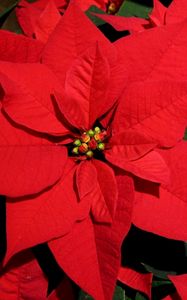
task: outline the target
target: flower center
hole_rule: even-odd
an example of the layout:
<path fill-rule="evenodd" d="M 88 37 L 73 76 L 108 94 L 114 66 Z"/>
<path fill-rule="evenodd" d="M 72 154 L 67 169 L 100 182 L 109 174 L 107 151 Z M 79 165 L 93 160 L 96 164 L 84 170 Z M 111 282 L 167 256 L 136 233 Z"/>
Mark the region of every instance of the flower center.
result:
<path fill-rule="evenodd" d="M 82 159 L 82 157 L 86 158 L 88 159 L 93 157 L 96 153 L 104 151 L 105 147 L 105 143 L 104 142 L 107 136 L 107 134 L 106 130 L 104 130 L 97 126 L 93 129 L 91 129 L 83 133 L 80 137 L 80 138 L 74 140 L 73 144 L 72 153 L 73 155 L 78 156 Z"/>

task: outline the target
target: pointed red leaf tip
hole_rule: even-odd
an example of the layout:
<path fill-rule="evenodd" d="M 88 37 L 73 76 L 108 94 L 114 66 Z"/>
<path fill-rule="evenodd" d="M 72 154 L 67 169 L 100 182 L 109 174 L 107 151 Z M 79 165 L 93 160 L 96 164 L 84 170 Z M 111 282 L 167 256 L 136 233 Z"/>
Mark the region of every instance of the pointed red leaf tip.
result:
<path fill-rule="evenodd" d="M 4 262 L 5 265 L 14 254 L 23 250 L 34 246 L 57 238 L 66 234 L 71 231 L 71 230 L 78 218 L 78 209 L 77 196 L 74 190 L 73 181 L 75 170 L 73 162 L 73 167 L 70 161 L 65 167 L 63 176 L 63 180 L 62 180 L 51 188 L 37 195 L 21 198 L 7 198 L 7 250 Z"/>
<path fill-rule="evenodd" d="M 187 19 L 184 22 L 176 24 L 164 26 L 158 28 L 147 30 L 138 35 L 133 35 L 117 40 L 114 45 L 118 50 L 119 57 L 118 62 L 126 66 L 126 70 L 130 82 L 141 80 L 143 83 L 147 80 L 185 80 L 187 73 L 187 67 L 186 69 L 187 62 L 186 57 L 187 37 L 186 33 L 187 29 Z"/>
<path fill-rule="evenodd" d="M 44 43 L 46 43 L 50 35 L 55 28 L 57 24 L 60 20 L 61 16 L 53 0 L 49 0 L 45 8 L 40 15 L 40 16 L 36 21 L 33 32 L 37 40 L 39 40 L 43 42 Z"/>
<path fill-rule="evenodd" d="M 138 181 L 136 185 L 136 200 L 134 205 L 133 218 L 133 223 L 137 226 L 144 230 L 149 231 L 162 236 L 173 239 L 187 241 L 187 222 L 186 218 L 187 210 L 186 196 L 187 192 L 186 184 L 187 172 L 186 164 L 187 144 L 186 142 L 181 142 L 175 148 L 168 150 L 159 150 L 159 152 L 164 158 L 170 168 L 171 174 L 170 184 L 166 185 L 161 185 L 160 188 L 154 184 L 150 185 L 150 183 L 145 181 Z"/>
<path fill-rule="evenodd" d="M 0 52 L 0 60 L 2 61 L 21 62 L 23 63 L 28 62 L 32 63 L 37 62 L 40 60 L 40 56 L 43 48 L 43 44 L 40 42 L 14 33 L 2 30 L 0 30 L 0 45 L 1 43 Z"/>
<path fill-rule="evenodd" d="M 61 85 L 50 70 L 42 64 L 16 64 L 5 62 L 0 62 L 0 80 L 6 95 L 2 102 L 3 108 L 10 117 L 17 123 L 25 126 L 36 131 L 42 132 L 54 135 L 66 135 L 70 131 L 58 120 L 54 105 L 52 100 L 52 96 L 55 90 L 61 91 Z M 32 79 L 30 78 L 32 73 Z"/>
<path fill-rule="evenodd" d="M 34 37 L 35 32 L 35 28 L 37 28 L 37 21 L 43 27 L 42 34 L 43 40 L 44 36 L 43 34 L 44 26 L 45 24 L 49 30 L 49 28 L 51 29 L 55 27 L 55 20 L 57 20 L 58 16 L 57 12 L 64 11 L 64 10 L 67 6 L 67 1 L 65 0 L 54 0 L 56 1 L 51 0 L 45 1 L 47 0 L 41 0 L 30 3 L 24 0 L 21 0 L 16 8 L 16 15 L 18 19 L 20 25 L 25 34 L 26 35 L 30 37 Z M 41 34 L 37 37 L 41 38 Z M 49 22 L 47 25 L 47 20 L 47 18 Z M 46 34 L 46 29 L 45 32 Z"/>
<path fill-rule="evenodd" d="M 183 275 L 174 276 L 170 275 L 168 276 L 170 280 L 171 280 L 175 287 L 177 291 L 177 292 L 181 299 L 186 299 L 187 295 L 187 274 L 181 274 Z"/>
<path fill-rule="evenodd" d="M 173 0 L 167 9 L 160 1 L 156 0 L 154 0 L 154 4 L 153 9 L 150 15 L 149 14 L 150 22 L 151 22 L 153 26 L 168 25 L 166 24 L 178 23 L 184 21 L 186 18 L 186 14 L 187 2 L 184 0 Z"/>
<path fill-rule="evenodd" d="M 115 133 L 113 130 L 113 135 L 110 140 L 109 143 L 110 147 L 112 147 L 112 152 L 118 154 L 120 157 L 120 152 L 123 157 L 126 157 L 126 160 L 135 160 L 141 157 L 153 149 L 157 146 L 157 142 L 155 141 L 150 137 L 135 130 L 131 129 L 127 130 L 125 130 L 120 133 Z"/>
<path fill-rule="evenodd" d="M 129 85 L 121 97 L 115 116 L 113 123 L 113 134 L 123 132 L 124 128 L 128 133 L 128 130 L 132 131 L 134 130 L 140 134 L 147 136 L 147 140 L 150 136 L 150 141 L 154 141 L 161 146 L 168 147 L 174 146 L 179 140 L 183 139 L 185 127 L 186 127 L 187 103 L 186 97 L 187 91 L 187 87 L 186 82 L 162 81 L 149 81 L 145 82 L 139 82 Z"/>
<path fill-rule="evenodd" d="M 154 26 L 158 26 L 163 25 L 165 24 L 165 20 L 166 14 L 168 9 L 158 0 L 154 0 L 153 3 L 153 9 L 151 13 L 149 15 L 149 19 L 153 27 Z"/>
<path fill-rule="evenodd" d="M 27 132 L 21 129 L 9 120 L 8 121 L 1 112 L 0 117 L 0 157 L 1 161 L 0 184 L 0 194 L 14 197 L 37 193 L 52 185 L 59 180 L 63 173 L 65 162 L 66 164 L 67 154 L 66 149 L 53 145 L 48 141 L 37 136 L 31 135 Z"/>
<path fill-rule="evenodd" d="M 130 268 L 126 267 L 121 267 L 119 271 L 118 278 L 119 281 L 135 290 L 139 291 L 145 294 L 150 300 L 151 298 L 151 289 L 152 279 L 153 275 L 150 273 L 143 274 L 136 271 Z"/>
<path fill-rule="evenodd" d="M 96 46 L 89 48 L 85 53 L 75 60 L 70 69 L 66 74 L 66 78 L 64 90 L 64 95 L 63 99 L 57 99 L 62 112 L 66 118 L 73 126 L 82 130 L 89 129 L 93 127 L 94 122 L 106 112 L 110 109 L 114 102 L 108 102 L 107 94 L 109 82 L 110 75 L 110 71 L 108 63 L 97 44 Z"/>
<path fill-rule="evenodd" d="M 58 239 L 52 241 L 48 244 L 55 258 L 60 266 L 67 275 L 81 288 L 95 299 L 98 300 L 105 300 L 101 279 L 99 269 L 99 265 L 98 261 L 96 244 L 94 234 L 93 225 L 91 220 L 88 218 L 83 221 L 76 224 L 72 229 L 70 233 Z"/>
<path fill-rule="evenodd" d="M 21 296 L 24 299 L 29 299 L 29 298 L 34 300 L 39 299 L 46 299 L 46 295 L 48 286 L 48 282 L 47 279 L 39 265 L 36 259 L 30 250 L 28 250 L 17 255 L 12 259 L 10 263 L 3 272 L 1 270 L 0 285 L 0 299 L 5 299 L 10 300 L 17 299 Z"/>
<path fill-rule="evenodd" d="M 66 76 L 66 72 L 71 67 L 72 61 L 82 54 L 85 50 L 85 49 L 95 45 L 97 40 L 102 46 L 103 56 L 108 59 L 111 64 L 115 64 L 116 60 L 116 53 L 113 46 L 87 17 L 75 3 L 71 2 L 68 8 L 55 29 L 51 35 L 45 48 L 43 53 L 42 58 L 43 63 L 49 66 L 55 73 L 59 77 L 63 86 Z"/>
<path fill-rule="evenodd" d="M 120 258 L 121 249 L 121 245 L 126 235 L 129 230 L 131 223 L 131 217 L 134 194 L 133 180 L 122 171 L 122 172 L 115 170 L 116 179 L 119 191 L 117 204 L 114 219 L 111 225 L 94 224 L 95 239 L 97 248 L 97 254 L 99 262 L 101 279 L 102 279 L 102 284 L 105 296 L 105 299 L 109 300 L 113 299 L 113 295 L 119 270 L 121 257 Z"/>
<path fill-rule="evenodd" d="M 88 216 L 90 210 L 93 217 L 96 222 L 111 223 L 114 215 L 114 208 L 116 204 L 117 196 L 117 188 L 114 176 L 111 168 L 107 167 L 104 163 L 95 161 L 94 166 L 90 161 L 85 161 L 80 164 L 77 169 L 76 174 L 76 178 L 77 188 L 79 193 L 80 203 L 80 207 L 83 207 L 84 217 L 86 216 L 85 209 L 86 208 Z M 112 187 L 110 187 L 110 191 L 112 191 L 112 195 L 109 195 L 109 192 L 107 190 L 108 186 L 104 186 L 108 183 L 112 183 Z M 105 184 L 100 181 L 102 175 L 105 175 Z M 101 170 L 99 175 L 98 167 L 100 166 Z M 95 167 L 95 166 L 97 166 L 97 171 Z M 82 208 L 81 210 L 81 216 L 82 214 Z"/>

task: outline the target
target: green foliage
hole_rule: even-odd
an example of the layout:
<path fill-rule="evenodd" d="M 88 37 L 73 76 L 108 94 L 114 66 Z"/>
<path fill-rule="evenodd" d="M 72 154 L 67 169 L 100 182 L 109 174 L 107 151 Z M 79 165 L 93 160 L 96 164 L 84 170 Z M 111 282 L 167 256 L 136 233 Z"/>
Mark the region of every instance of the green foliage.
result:
<path fill-rule="evenodd" d="M 86 14 L 95 25 L 98 26 L 103 24 L 106 23 L 106 22 L 97 17 L 92 14 L 93 13 L 105 14 L 105 12 L 94 5 L 90 6 L 88 10 L 87 9 Z"/>
<path fill-rule="evenodd" d="M 148 18 L 148 14 L 151 12 L 152 8 L 152 7 L 144 5 L 142 0 L 142 4 L 138 3 L 135 2 L 137 1 L 129 0 L 125 0 L 121 6 L 119 11 L 118 11 L 117 15 L 129 17 L 132 16 L 134 16 L 142 18 Z"/>
<path fill-rule="evenodd" d="M 184 140 L 187 140 L 187 130 L 185 131 Z"/>
<path fill-rule="evenodd" d="M 115 294 L 114 295 L 113 300 L 126 300 L 125 293 L 123 289 L 121 287 L 117 286 L 115 290 Z"/>
<path fill-rule="evenodd" d="M 138 291 L 135 298 L 135 300 L 147 300 L 147 298 L 140 293 Z"/>
<path fill-rule="evenodd" d="M 167 280 L 154 280 L 152 284 L 152 287 L 156 287 L 154 288 L 161 286 L 167 285 L 171 285 L 172 284 L 171 281 Z"/>
<path fill-rule="evenodd" d="M 178 273 L 171 271 L 167 271 L 159 270 L 153 267 L 146 264 L 143 264 L 147 271 L 152 273 L 156 276 L 163 279 L 167 279 L 169 274 L 171 275 L 175 275 Z"/>
<path fill-rule="evenodd" d="M 22 33 L 21 27 L 18 24 L 15 12 L 16 5 L 17 5 L 19 1 L 17 0 L 2 0 L 0 4 L 0 28 L 6 30 L 12 31 L 16 33 Z"/>
<path fill-rule="evenodd" d="M 11 0 L 7 1 L 8 0 L 4 1 L 1 1 L 0 8 L 0 18 L 1 18 L 6 15 L 14 8 L 15 8 L 18 2 L 18 0 Z"/>
<path fill-rule="evenodd" d="M 93 300 L 93 298 L 86 294 L 86 293 L 82 291 L 81 290 L 80 295 L 78 300 Z"/>
<path fill-rule="evenodd" d="M 115 290 L 115 291 L 114 295 L 113 300 L 128 300 L 126 296 L 125 298 L 125 294 L 124 291 L 121 287 L 117 286 Z M 82 291 L 81 292 L 79 298 L 79 300 L 92 300 L 94 299 Z M 144 299 L 139 299 L 142 300 Z M 131 300 L 130 298 L 129 300 Z"/>

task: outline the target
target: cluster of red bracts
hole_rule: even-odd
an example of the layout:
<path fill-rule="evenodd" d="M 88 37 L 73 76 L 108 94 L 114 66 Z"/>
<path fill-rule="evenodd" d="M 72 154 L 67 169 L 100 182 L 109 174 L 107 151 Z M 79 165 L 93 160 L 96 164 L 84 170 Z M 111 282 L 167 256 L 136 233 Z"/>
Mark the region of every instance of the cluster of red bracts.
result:
<path fill-rule="evenodd" d="M 146 294 L 151 300 L 151 286 L 152 274 L 143 274 L 129 268 L 120 268 L 121 258 L 121 246 L 132 224 L 144 230 L 172 239 L 187 241 L 187 182 L 187 143 L 183 140 L 187 121 L 187 21 L 184 15 L 187 1 L 173 1 L 170 7 L 166 9 L 159 1 L 154 0 L 154 9 L 147 20 L 106 15 L 100 16 L 117 29 L 121 28 L 129 30 L 131 34 L 111 43 L 87 17 L 84 12 L 92 2 L 99 7 L 105 10 L 108 2 L 99 0 L 87 1 L 75 0 L 71 2 L 66 11 L 67 1 L 55 0 L 38 0 L 34 2 L 20 1 L 16 11 L 18 19 L 24 33 L 19 35 L 4 30 L 0 30 L 0 82 L 1 86 L 0 119 L 0 194 L 6 196 L 6 227 L 7 249 L 0 278 L 0 299 L 15 300 L 19 299 L 46 300 L 74 299 L 72 290 L 68 284 L 69 278 L 96 300 L 112 300 L 117 279 Z M 30 249 L 41 244 L 46 244 L 60 268 L 66 275 L 58 287 L 47 298 L 47 281 Z M 169 276 L 182 300 L 186 299 L 186 274 L 178 276 Z M 108 10 L 116 9 L 121 2 L 111 1 Z"/>

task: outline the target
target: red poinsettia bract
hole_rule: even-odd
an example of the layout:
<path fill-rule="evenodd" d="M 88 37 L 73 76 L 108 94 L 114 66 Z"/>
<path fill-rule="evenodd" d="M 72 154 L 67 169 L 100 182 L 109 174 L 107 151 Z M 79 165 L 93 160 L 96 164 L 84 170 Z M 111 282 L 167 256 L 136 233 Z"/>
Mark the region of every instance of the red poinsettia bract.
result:
<path fill-rule="evenodd" d="M 31 37 L 35 38 L 45 43 L 49 36 L 56 26 L 60 19 L 62 14 L 64 13 L 68 6 L 70 1 L 68 0 L 38 0 L 32 3 L 30 3 L 25 0 L 21 0 L 18 5 L 16 9 L 16 14 L 20 25 L 25 35 Z M 85 12 L 90 6 L 95 5 L 101 9 L 106 10 L 106 1 L 100 0 L 91 0 L 87 1 L 81 0 L 74 0 L 79 7 Z"/>

